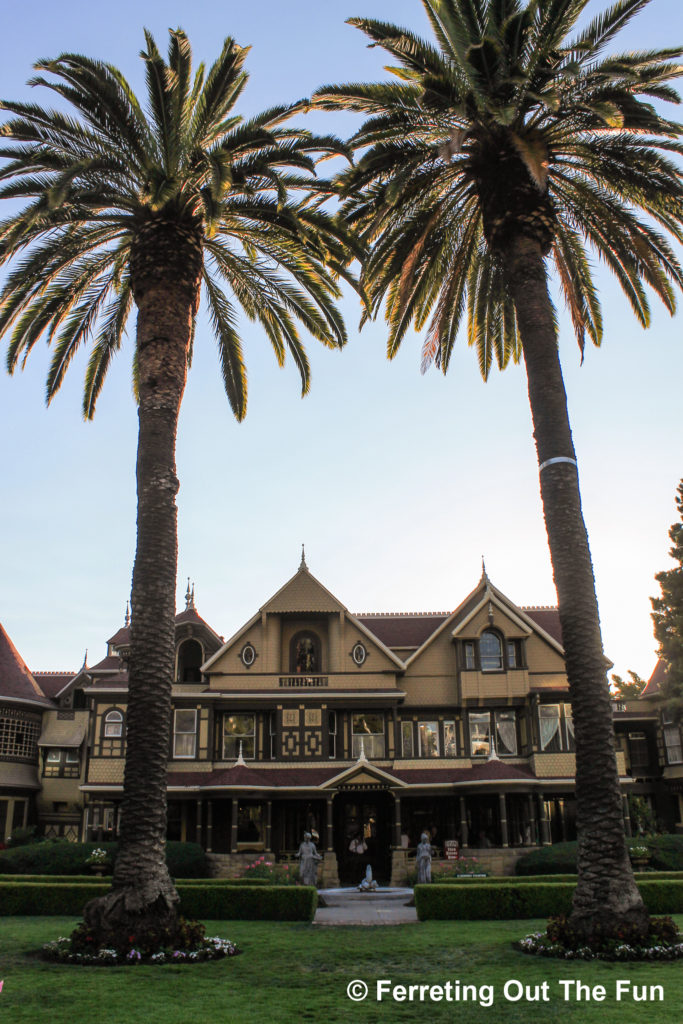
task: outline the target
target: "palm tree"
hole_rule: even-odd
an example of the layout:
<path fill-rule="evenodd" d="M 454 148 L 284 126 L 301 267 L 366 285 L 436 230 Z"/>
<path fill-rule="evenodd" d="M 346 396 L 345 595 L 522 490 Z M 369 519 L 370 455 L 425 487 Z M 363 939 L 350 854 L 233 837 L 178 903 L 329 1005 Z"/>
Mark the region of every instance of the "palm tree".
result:
<path fill-rule="evenodd" d="M 576 737 L 576 793 L 579 836 L 578 877 L 571 921 L 587 938 L 629 921 L 645 929 L 647 917 L 632 876 L 625 842 L 609 695 L 590 552 L 581 507 L 577 468 L 558 353 L 556 313 L 548 289 L 551 260 L 582 351 L 586 335 L 597 345 L 602 337 L 602 319 L 587 250 L 595 252 L 614 272 L 642 325 L 650 323 L 646 283 L 673 313 L 675 287 L 683 286 L 683 274 L 665 235 L 681 240 L 683 215 L 681 174 L 668 155 L 681 152 L 679 126 L 660 115 L 648 100 L 678 100 L 667 80 L 681 74 L 680 48 L 606 56 L 604 47 L 649 0 L 620 0 L 581 30 L 574 27 L 589 0 L 422 0 L 437 43 L 430 44 L 403 28 L 357 17 L 349 21 L 390 54 L 397 81 L 322 87 L 312 99 L 317 107 L 358 111 L 368 116 L 350 144 L 363 152 L 358 164 L 339 176 L 345 216 L 369 249 L 361 277 L 374 315 L 385 304 L 390 359 L 410 325 L 427 329 L 422 358 L 446 371 L 461 321 L 466 315 L 469 344 L 476 348 L 485 378 L 495 357 L 500 367 L 523 356 L 526 367 L 544 513 L 557 592 Z"/>
<path fill-rule="evenodd" d="M 37 340 L 44 335 L 54 348 L 47 379 L 47 402 L 53 398 L 79 345 L 91 343 L 83 401 L 84 417 L 91 418 L 111 359 L 121 347 L 126 323 L 135 303 L 137 322 L 133 375 L 139 414 L 137 547 L 133 575 L 126 762 L 119 851 L 110 894 L 86 907 L 86 923 L 103 934 L 145 922 L 174 925 L 177 897 L 165 864 L 166 771 L 169 749 L 177 552 L 175 443 L 179 409 L 186 381 L 202 284 L 218 349 L 225 390 L 238 421 L 246 415 L 246 375 L 236 317 L 237 306 L 262 327 L 281 365 L 290 351 L 300 372 L 303 394 L 309 388 L 309 367 L 296 322 L 330 348 L 345 344 L 344 324 L 332 300 L 339 293 L 335 278 L 347 275 L 345 236 L 310 199 L 315 155 L 343 152 L 339 142 L 282 125 L 297 107 L 279 106 L 245 122 L 233 110 L 248 78 L 244 66 L 247 50 L 228 38 L 211 70 L 192 72 L 190 44 L 182 31 L 171 31 L 167 63 L 146 32 L 146 111 L 116 67 L 71 53 L 37 63 L 34 84 L 55 90 L 67 112 L 27 103 L 2 103 L 10 118 L 1 126 L 2 197 L 26 202 L 0 226 L 2 261 L 14 260 L 0 299 L 0 333 L 9 334 L 8 369 L 23 365 Z M 294 203 L 289 190 L 306 188 L 304 199 Z"/>

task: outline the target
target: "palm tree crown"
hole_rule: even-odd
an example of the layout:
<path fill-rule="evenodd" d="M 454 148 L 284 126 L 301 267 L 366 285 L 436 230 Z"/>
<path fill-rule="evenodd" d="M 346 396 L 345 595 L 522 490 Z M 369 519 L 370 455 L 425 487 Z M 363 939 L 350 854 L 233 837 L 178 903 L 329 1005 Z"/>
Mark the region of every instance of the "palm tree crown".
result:
<path fill-rule="evenodd" d="M 389 53 L 397 65 L 389 68 L 402 82 L 327 86 L 316 92 L 315 104 L 371 114 L 351 141 L 354 148 L 368 147 L 357 165 L 342 175 L 346 214 L 372 248 L 363 276 L 375 313 L 386 298 L 389 356 L 393 356 L 411 321 L 420 329 L 430 322 L 423 352 L 425 366 L 434 358 L 445 372 L 460 323 L 466 309 L 470 344 L 477 346 L 482 374 L 487 377 L 494 355 L 501 368 L 520 354 L 516 312 L 505 282 L 504 253 L 512 238 L 521 234 L 538 240 L 552 259 L 582 350 L 586 335 L 598 345 L 604 329 L 587 249 L 592 249 L 614 271 L 641 324 L 651 319 L 644 282 L 674 311 L 674 285 L 683 286 L 683 270 L 659 226 L 681 241 L 683 216 L 681 173 L 668 154 L 681 152 L 679 126 L 659 114 L 649 99 L 679 100 L 667 81 L 681 75 L 680 48 L 605 56 L 611 38 L 650 0 L 621 0 L 570 39 L 566 39 L 589 0 L 422 0 L 439 45 L 432 46 L 405 29 L 367 19 L 349 20 Z"/>
<path fill-rule="evenodd" d="M 192 74 L 190 44 L 181 30 L 170 32 L 168 62 L 163 60 L 150 33 L 146 33 L 145 65 L 148 104 L 145 112 L 121 73 L 113 66 L 74 53 L 38 62 L 33 85 L 48 86 L 67 102 L 78 116 L 33 104 L 4 102 L 1 106 L 12 115 L 0 129 L 3 140 L 0 197 L 29 202 L 0 226 L 1 258 L 19 257 L 1 293 L 0 332 L 12 331 L 7 361 L 10 371 L 26 359 L 37 339 L 44 334 L 55 345 L 47 381 L 47 400 L 52 400 L 79 345 L 93 338 L 83 400 L 84 415 L 91 418 L 111 358 L 119 348 L 133 302 L 160 279 L 189 290 L 197 313 L 196 275 L 201 274 L 212 326 L 217 338 L 224 384 L 237 419 L 246 413 L 246 376 L 236 320 L 236 305 L 263 327 L 281 364 L 288 349 L 297 363 L 304 393 L 309 386 L 309 367 L 295 321 L 328 346 L 340 346 L 346 341 L 343 323 L 331 300 L 338 292 L 334 276 L 345 273 L 341 238 L 323 212 L 292 202 L 289 190 L 312 187 L 313 153 L 340 152 L 339 142 L 282 125 L 297 106 L 274 108 L 246 122 L 233 110 L 248 78 L 243 66 L 248 51 L 229 38 L 207 75 L 203 66 Z"/>

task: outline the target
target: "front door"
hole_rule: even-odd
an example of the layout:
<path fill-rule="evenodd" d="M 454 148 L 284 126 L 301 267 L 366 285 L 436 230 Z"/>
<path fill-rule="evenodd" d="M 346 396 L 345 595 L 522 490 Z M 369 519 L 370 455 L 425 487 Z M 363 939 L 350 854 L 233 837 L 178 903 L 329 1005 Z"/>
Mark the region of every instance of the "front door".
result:
<path fill-rule="evenodd" d="M 371 865 L 373 877 L 381 886 L 389 885 L 391 870 L 391 826 L 394 801 L 390 794 L 385 791 L 348 790 L 338 793 L 334 799 L 334 832 L 340 882 L 341 886 L 357 886 L 366 876 L 367 865 Z"/>

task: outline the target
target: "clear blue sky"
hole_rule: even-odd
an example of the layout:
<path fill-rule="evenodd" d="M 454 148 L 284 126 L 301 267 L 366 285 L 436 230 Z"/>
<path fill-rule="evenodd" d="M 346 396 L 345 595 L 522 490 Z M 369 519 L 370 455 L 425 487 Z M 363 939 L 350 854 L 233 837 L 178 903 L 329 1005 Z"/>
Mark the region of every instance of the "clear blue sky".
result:
<path fill-rule="evenodd" d="M 343 354 L 310 347 L 313 390 L 302 402 L 294 366 L 280 370 L 258 329 L 244 325 L 251 397 L 246 423 L 235 424 L 223 394 L 212 336 L 201 313 L 193 363 L 181 416 L 179 444 L 179 605 L 188 575 L 196 581 L 198 610 L 218 632 L 229 636 L 296 570 L 304 541 L 310 568 L 352 611 L 446 610 L 455 607 L 478 581 L 483 553 L 493 582 L 519 604 L 556 603 L 541 509 L 524 370 L 516 366 L 482 384 L 473 354 L 462 341 L 447 376 L 419 373 L 420 338 L 407 336 L 397 360 L 388 364 L 381 320 L 357 333 L 358 304 L 350 294 L 343 303 L 351 338 Z M 37 347 L 24 373 L 0 376 L 3 449 L 0 515 L 0 619 L 32 669 L 76 669 L 88 646 L 90 664 L 102 657 L 104 641 L 122 624 L 134 553 L 136 413 L 130 390 L 131 339 L 111 371 L 94 423 L 82 423 L 79 398 L 86 357 L 76 359 L 57 399 L 47 411 L 43 399 L 47 352 Z M 669 566 L 667 529 L 675 517 L 674 494 L 683 472 L 681 437 L 681 324 L 654 304 L 653 326 L 646 333 L 637 325 L 613 280 L 599 274 L 607 330 L 602 350 L 588 350 L 583 367 L 566 316 L 561 319 L 561 351 L 596 575 L 606 651 L 622 674 L 630 667 L 647 676 L 656 662 L 648 596 L 658 593 L 653 574 Z M 352 15 L 378 16 L 428 32 L 420 0 L 342 0 L 245 3 L 127 0 L 110 5 L 68 1 L 17 5 L 3 24 L 0 97 L 26 97 L 32 61 L 73 49 L 114 62 L 140 88 L 142 27 L 150 28 L 164 47 L 166 29 L 182 25 L 191 39 L 196 60 L 212 61 L 227 34 L 253 47 L 247 63 L 251 76 L 240 110 L 246 114 L 309 94 L 322 83 L 383 77 L 381 55 L 343 20 Z M 622 36 L 622 48 L 672 45 L 683 37 L 680 0 L 655 0 Z M 317 114 L 312 127 L 346 134 L 351 120 Z"/>

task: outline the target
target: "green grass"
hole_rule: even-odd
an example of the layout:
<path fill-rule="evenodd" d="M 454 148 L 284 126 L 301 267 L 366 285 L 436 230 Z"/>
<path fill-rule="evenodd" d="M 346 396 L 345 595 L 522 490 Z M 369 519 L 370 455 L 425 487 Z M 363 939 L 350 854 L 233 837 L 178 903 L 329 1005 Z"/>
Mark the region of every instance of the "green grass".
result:
<path fill-rule="evenodd" d="M 459 1021 L 463 1024 L 525 1024 L 530 1020 L 544 1024 L 678 1024 L 683 1004 L 683 972 L 679 963 L 624 964 L 564 962 L 527 957 L 513 950 L 511 942 L 542 926 L 542 922 L 429 922 L 413 925 L 374 927 L 325 927 L 275 922 L 208 922 L 207 935 L 219 934 L 238 943 L 244 954 L 231 959 L 195 965 L 119 968 L 83 968 L 45 963 L 36 954 L 42 943 L 68 933 L 77 921 L 71 918 L 0 917 L 0 976 L 5 982 L 0 997 L 0 1019 L 17 1024 L 92 1022 L 99 1024 L 280 1024 L 307 1022 L 370 1024 L 377 1022 Z M 495 1003 L 490 1009 L 473 1002 L 375 1002 L 374 987 L 379 977 L 397 984 L 440 984 L 460 978 L 461 984 L 494 986 Z M 633 985 L 663 985 L 665 1002 L 616 1002 L 614 994 L 617 978 L 629 979 Z M 584 984 L 606 986 L 605 1002 L 564 1002 L 558 979 L 580 979 Z M 548 981 L 550 1001 L 510 1003 L 503 999 L 503 985 L 511 978 L 533 988 Z M 346 985 L 357 977 L 369 983 L 372 994 L 361 1004 L 353 1004 L 346 996 Z M 683 916 L 675 919 L 683 928 Z"/>

